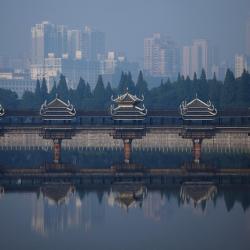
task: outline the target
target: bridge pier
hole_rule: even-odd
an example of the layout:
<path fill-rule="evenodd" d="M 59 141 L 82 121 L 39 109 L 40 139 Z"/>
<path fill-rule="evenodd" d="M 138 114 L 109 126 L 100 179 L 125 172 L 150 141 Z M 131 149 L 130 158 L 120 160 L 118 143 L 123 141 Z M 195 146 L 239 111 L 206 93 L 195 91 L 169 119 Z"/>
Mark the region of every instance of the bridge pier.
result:
<path fill-rule="evenodd" d="M 53 141 L 53 162 L 52 166 L 55 167 L 60 167 L 62 164 L 61 158 L 61 154 L 62 140 L 65 139 L 73 139 L 71 138 L 75 135 L 75 131 L 70 126 L 62 128 L 62 129 L 46 126 L 42 128 L 40 132 L 40 136 L 44 138 L 42 139 L 49 139 Z"/>
<path fill-rule="evenodd" d="M 143 136 L 145 136 L 146 132 L 145 128 L 139 128 L 135 129 L 131 128 L 116 128 L 109 134 L 115 139 L 121 139 L 123 140 L 124 148 L 124 163 L 129 165 L 131 163 L 132 149 L 132 143 L 133 139 L 142 139 Z"/>
<path fill-rule="evenodd" d="M 57 164 L 61 163 L 61 147 L 62 139 L 53 139 L 53 146 L 54 154 L 54 158 L 53 160 L 55 164 Z"/>
<path fill-rule="evenodd" d="M 195 138 L 191 141 L 193 141 L 193 151 L 194 163 L 198 164 L 200 163 L 201 153 L 202 139 L 200 138 Z"/>
<path fill-rule="evenodd" d="M 178 135 L 182 136 L 183 139 L 191 139 L 193 143 L 193 149 L 192 147 L 193 157 L 193 162 L 198 165 L 200 164 L 201 158 L 202 143 L 204 139 L 210 139 L 214 137 L 215 135 L 215 128 L 211 127 L 198 127 L 200 128 L 189 126 L 185 126 L 187 127 L 183 127 L 182 132 Z"/>
<path fill-rule="evenodd" d="M 132 144 L 132 139 L 123 139 L 124 147 L 124 162 L 128 164 L 129 164 L 131 160 Z"/>

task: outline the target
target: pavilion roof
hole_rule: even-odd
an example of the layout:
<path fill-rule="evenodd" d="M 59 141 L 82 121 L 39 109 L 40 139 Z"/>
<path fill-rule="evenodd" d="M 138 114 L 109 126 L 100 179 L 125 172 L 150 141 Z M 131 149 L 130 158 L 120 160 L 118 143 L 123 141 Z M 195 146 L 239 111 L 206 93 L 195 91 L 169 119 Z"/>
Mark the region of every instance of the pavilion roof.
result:
<path fill-rule="evenodd" d="M 5 111 L 1 104 L 0 105 L 0 117 L 2 117 L 5 113 Z"/>
<path fill-rule="evenodd" d="M 57 95 L 55 99 L 48 103 L 45 100 L 44 104 L 42 104 L 40 111 L 40 115 L 42 116 L 43 120 L 69 120 L 73 119 L 76 115 L 76 112 L 74 107 L 69 101 L 66 103 L 60 99 L 59 99 Z"/>
<path fill-rule="evenodd" d="M 215 119 L 213 118 L 217 115 L 217 111 L 213 104 L 212 104 L 210 100 L 206 103 L 205 102 L 201 100 L 196 96 L 196 98 L 189 102 L 183 101 L 180 106 L 180 112 L 184 120 L 208 120 Z"/>
<path fill-rule="evenodd" d="M 142 97 L 142 99 L 139 98 L 135 95 L 130 94 L 127 89 L 126 93 L 114 99 L 111 96 L 112 101 L 116 103 L 115 104 L 111 106 L 111 114 L 113 119 L 116 120 L 144 120 L 147 113 L 147 111 L 143 103 L 144 97 Z"/>
<path fill-rule="evenodd" d="M 212 199 L 217 192 L 217 190 L 216 186 L 210 183 L 186 183 L 182 185 L 181 189 L 181 193 L 180 195 L 183 201 L 188 201 L 191 199 L 194 203 L 196 205 L 202 202 L 207 200 Z"/>

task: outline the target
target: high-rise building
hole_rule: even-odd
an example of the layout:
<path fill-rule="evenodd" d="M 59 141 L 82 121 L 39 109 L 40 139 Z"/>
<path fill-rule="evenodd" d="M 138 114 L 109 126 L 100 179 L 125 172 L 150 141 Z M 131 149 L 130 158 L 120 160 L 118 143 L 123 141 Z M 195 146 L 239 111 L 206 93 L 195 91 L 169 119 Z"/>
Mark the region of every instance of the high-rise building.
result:
<path fill-rule="evenodd" d="M 81 38 L 81 34 L 80 30 L 68 30 L 68 51 L 69 57 L 73 59 L 77 57 L 77 52 L 78 54 L 81 49 L 81 44 L 80 46 Z"/>
<path fill-rule="evenodd" d="M 168 37 L 164 36 L 158 33 L 154 33 L 152 37 L 144 39 L 144 70 L 153 76 L 166 76 L 171 78 L 176 76 L 179 71 L 179 50 L 175 42 Z"/>
<path fill-rule="evenodd" d="M 192 44 L 191 46 L 184 46 L 182 49 L 182 73 L 185 77 L 190 76 L 188 77 L 192 78 L 195 72 L 198 76 L 201 74 L 202 69 L 204 69 L 208 77 L 213 77 L 214 73 L 218 72 L 219 62 L 219 55 L 217 47 L 213 46 L 210 46 L 207 40 L 203 39 L 195 39 Z"/>
<path fill-rule="evenodd" d="M 241 55 L 237 54 L 235 56 L 235 77 L 237 78 L 241 76 L 244 70 L 247 70 L 247 59 L 245 55 Z"/>
<path fill-rule="evenodd" d="M 55 49 L 53 53 L 54 53 L 56 57 L 62 57 L 63 54 L 67 54 L 68 52 L 68 38 L 67 33 L 68 35 L 68 30 L 66 26 L 62 25 L 56 25 L 56 30 L 55 28 L 56 34 L 56 40 Z"/>
<path fill-rule="evenodd" d="M 31 30 L 32 38 L 32 52 L 31 56 L 32 60 L 32 64 L 43 64 L 44 62 L 44 58 L 46 58 L 47 57 L 49 53 L 53 53 L 56 57 L 61 57 L 63 53 L 64 54 L 67 53 L 67 29 L 65 26 L 61 25 L 55 25 L 46 21 L 45 21 L 40 24 L 36 24 Z"/>
<path fill-rule="evenodd" d="M 81 45 L 82 57 L 87 60 L 97 60 L 101 58 L 105 55 L 105 33 L 100 31 L 94 30 L 87 26 L 86 25 L 82 33 L 81 41 Z"/>
<path fill-rule="evenodd" d="M 182 50 L 182 75 L 185 77 L 189 76 L 190 78 L 191 74 L 191 47 L 189 46 L 184 46 Z"/>
<path fill-rule="evenodd" d="M 250 13 L 249 13 L 246 24 L 246 54 L 249 58 L 250 56 Z"/>
<path fill-rule="evenodd" d="M 204 69 L 207 74 L 209 71 L 208 51 L 208 41 L 204 39 L 198 39 L 193 41 L 192 50 L 191 48 L 192 54 L 192 67 L 191 76 L 192 74 L 192 77 L 195 72 L 199 75 L 201 74 L 202 69 Z"/>

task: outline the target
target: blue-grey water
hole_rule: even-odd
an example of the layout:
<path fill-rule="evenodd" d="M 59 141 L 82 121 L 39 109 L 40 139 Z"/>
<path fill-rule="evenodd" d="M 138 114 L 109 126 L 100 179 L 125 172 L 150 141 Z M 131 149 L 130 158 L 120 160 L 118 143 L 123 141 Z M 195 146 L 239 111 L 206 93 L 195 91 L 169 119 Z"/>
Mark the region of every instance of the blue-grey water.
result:
<path fill-rule="evenodd" d="M 217 186 L 211 183 L 195 184 L 183 184 L 182 186 L 156 187 L 148 186 L 144 183 L 115 183 L 98 187 L 90 186 L 75 186 L 69 183 L 43 183 L 39 186 L 18 186 L 18 179 L 14 185 L 7 183 L 0 184 L 0 250 L 14 250 L 19 249 L 34 250 L 77 249 L 95 250 L 99 249 L 118 250 L 163 250 L 168 249 L 175 250 L 192 250 L 196 249 L 209 250 L 250 250 L 250 187 L 246 186 Z M 68 163 L 85 168 L 106 168 L 123 161 L 123 151 L 68 150 L 63 152 L 62 161 Z M 35 150 L 6 150 L 0 152 L 0 170 L 12 168 L 36 168 L 42 166 L 46 162 L 52 162 L 52 152 Z M 193 160 L 191 152 L 180 152 L 134 151 L 133 156 L 133 161 L 141 164 L 146 168 L 180 168 L 185 162 Z M 218 168 L 250 168 L 250 159 L 248 154 L 210 154 L 202 154 L 202 161 Z"/>
<path fill-rule="evenodd" d="M 40 250 L 55 249 L 103 249 L 118 250 L 135 249 L 149 250 L 176 249 L 231 250 L 249 250 L 250 242 L 250 193 L 248 188 L 224 189 L 217 187 L 210 189 L 211 193 L 206 197 L 200 192 L 199 201 L 192 199 L 192 195 L 197 198 L 189 189 L 184 190 L 179 187 L 149 190 L 145 187 L 136 185 L 133 190 L 139 194 L 137 198 L 131 198 L 131 187 L 108 187 L 107 189 L 87 190 L 83 188 L 79 190 L 69 186 L 62 191 L 62 187 L 41 187 L 36 190 L 25 191 L 17 190 L 2 190 L 0 201 L 0 250 L 33 249 Z M 189 197 L 188 201 L 184 198 Z"/>

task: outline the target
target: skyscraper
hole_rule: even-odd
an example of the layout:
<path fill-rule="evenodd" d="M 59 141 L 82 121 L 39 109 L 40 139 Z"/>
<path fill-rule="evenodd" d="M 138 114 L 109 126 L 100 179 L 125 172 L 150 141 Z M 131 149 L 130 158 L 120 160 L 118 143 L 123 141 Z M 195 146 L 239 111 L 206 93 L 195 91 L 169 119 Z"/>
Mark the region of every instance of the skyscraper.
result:
<path fill-rule="evenodd" d="M 249 58 L 250 56 L 250 12 L 249 15 L 247 19 L 246 26 L 246 54 Z"/>
<path fill-rule="evenodd" d="M 56 25 L 55 29 L 56 35 L 56 41 L 54 53 L 56 57 L 62 57 L 63 54 L 67 54 L 68 52 L 68 37 L 67 35 L 68 31 L 66 26 L 62 25 Z"/>
<path fill-rule="evenodd" d="M 81 50 L 80 41 L 81 43 L 81 34 L 80 30 L 68 30 L 68 53 L 70 58 L 76 58 L 76 53 Z"/>
<path fill-rule="evenodd" d="M 193 41 L 192 50 L 191 48 L 192 54 L 192 67 L 191 76 L 192 74 L 192 77 L 195 72 L 199 75 L 201 74 L 202 69 L 204 69 L 207 74 L 209 71 L 208 51 L 208 44 L 207 40 L 203 39 L 198 39 Z"/>
<path fill-rule="evenodd" d="M 89 60 L 96 60 L 105 55 L 105 33 L 100 31 L 94 30 L 87 26 L 86 25 L 82 33 L 81 44 L 82 55 L 84 59 Z"/>
<path fill-rule="evenodd" d="M 236 54 L 235 57 L 235 77 L 237 78 L 241 76 L 244 70 L 247 70 L 247 60 L 245 56 L 246 55 L 242 55 Z"/>
<path fill-rule="evenodd" d="M 182 50 L 182 74 L 184 77 L 191 76 L 191 47 L 189 46 L 184 46 Z"/>
<path fill-rule="evenodd" d="M 32 55 L 31 53 L 32 60 L 32 64 L 43 64 L 44 62 L 44 58 L 46 58 L 47 57 L 49 53 L 53 53 L 56 57 L 62 57 L 62 54 L 67 53 L 67 29 L 65 26 L 61 25 L 55 25 L 47 21 L 45 21 L 40 24 L 36 24 L 31 30 L 32 38 Z"/>
<path fill-rule="evenodd" d="M 152 37 L 146 38 L 144 40 L 144 69 L 150 74 L 154 76 L 161 76 L 174 77 L 178 74 L 179 70 L 179 50 L 175 42 L 170 39 L 169 37 L 163 36 L 159 33 L 155 33 Z"/>

